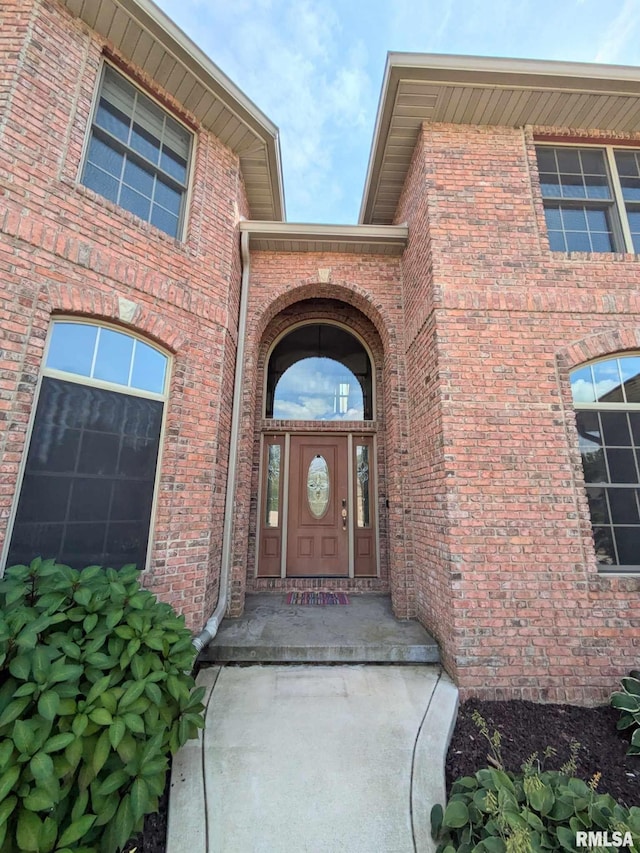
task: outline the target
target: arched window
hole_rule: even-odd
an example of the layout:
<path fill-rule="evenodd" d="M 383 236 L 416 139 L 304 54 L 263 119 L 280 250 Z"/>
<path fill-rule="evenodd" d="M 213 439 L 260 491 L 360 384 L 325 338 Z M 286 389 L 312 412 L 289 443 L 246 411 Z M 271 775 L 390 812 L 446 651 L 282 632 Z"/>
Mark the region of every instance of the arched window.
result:
<path fill-rule="evenodd" d="M 598 361 L 576 369 L 571 374 L 571 385 L 597 558 L 601 566 L 640 570 L 640 355 L 626 355 Z"/>
<path fill-rule="evenodd" d="M 353 335 L 341 327 L 325 323 L 298 326 L 283 338 L 275 347 L 269 360 L 266 395 L 266 418 L 301 420 L 373 420 L 373 413 L 371 361 L 363 344 Z"/>
<path fill-rule="evenodd" d="M 47 349 L 25 467 L 6 561 L 7 565 L 30 562 L 34 557 L 53 558 L 76 569 L 93 563 L 118 568 L 133 562 L 143 570 L 146 561 L 169 365 L 168 357 L 158 349 L 123 331 L 75 320 L 54 321 Z"/>

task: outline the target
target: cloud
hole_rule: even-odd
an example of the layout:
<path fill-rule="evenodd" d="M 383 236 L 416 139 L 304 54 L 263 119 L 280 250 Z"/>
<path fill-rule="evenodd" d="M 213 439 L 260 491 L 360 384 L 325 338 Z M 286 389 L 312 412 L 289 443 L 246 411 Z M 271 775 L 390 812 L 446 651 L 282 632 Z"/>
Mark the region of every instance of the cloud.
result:
<path fill-rule="evenodd" d="M 389 6 L 391 14 L 389 32 L 391 42 L 390 49 L 401 51 L 434 52 L 440 50 L 450 23 L 453 10 L 453 0 L 444 0 L 444 2 L 435 2 L 429 0 L 417 6 L 414 0 L 396 0 Z"/>
<path fill-rule="evenodd" d="M 332 6 L 320 0 L 241 0 L 232 4 L 225 0 L 161 0 L 162 8 L 280 128 L 288 217 L 292 221 L 304 218 L 308 204 L 318 210 L 318 221 L 334 221 L 336 204 L 344 198 L 343 182 L 338 178 L 335 163 L 345 145 L 345 128 L 353 135 L 369 140 L 371 106 L 376 96 L 366 67 L 367 52 L 362 39 L 352 39 L 345 51 L 342 19 Z"/>
<path fill-rule="evenodd" d="M 600 46 L 595 57 L 595 62 L 612 63 L 619 62 L 627 46 L 636 42 L 640 34 L 640 5 L 637 0 L 625 0 L 621 10 L 605 30 Z"/>
<path fill-rule="evenodd" d="M 289 221 L 346 222 L 356 219 L 366 169 L 386 50 L 493 56 L 514 56 L 581 61 L 637 63 L 640 40 L 640 0 L 612 0 L 604 12 L 601 0 L 471 0 L 366 0 L 285 0 L 156 0 L 162 8 L 280 128 L 285 191 Z"/>
<path fill-rule="evenodd" d="M 299 403 L 281 400 L 274 402 L 274 408 L 273 417 L 282 420 L 311 420 L 336 421 L 363 420 L 363 415 L 362 409 L 352 408 L 343 414 L 334 412 L 329 406 L 325 398 L 302 397 Z"/>
<path fill-rule="evenodd" d="M 574 402 L 593 402 L 595 398 L 594 395 L 593 383 L 590 381 L 586 381 L 581 379 L 572 382 L 572 394 Z"/>
<path fill-rule="evenodd" d="M 391 15 L 389 29 L 392 50 L 479 55 L 514 55 L 514 36 L 519 35 L 529 16 L 533 16 L 541 0 L 524 0 L 494 0 L 489 4 L 482 0 L 396 0 L 389 7 Z"/>

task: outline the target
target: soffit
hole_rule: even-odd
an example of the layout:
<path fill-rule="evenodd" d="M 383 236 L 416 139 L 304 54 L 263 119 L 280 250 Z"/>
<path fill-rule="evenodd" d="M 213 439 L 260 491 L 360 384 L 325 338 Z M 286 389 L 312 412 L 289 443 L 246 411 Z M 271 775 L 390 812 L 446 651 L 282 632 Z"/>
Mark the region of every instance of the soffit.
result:
<path fill-rule="evenodd" d="M 408 226 L 336 225 L 243 221 L 239 229 L 250 233 L 250 250 L 282 252 L 323 252 L 357 254 L 379 254 L 391 256 L 400 256 L 406 245 L 408 234 Z"/>
<path fill-rule="evenodd" d="M 172 95 L 209 130 L 239 156 L 252 217 L 259 220 L 277 220 L 285 217 L 278 129 L 151 0 L 61 0 L 67 9 L 113 45 L 125 57 L 148 74 L 161 86 Z"/>
<path fill-rule="evenodd" d="M 530 125 L 623 132 L 640 131 L 640 69 L 622 66 L 415 54 L 389 54 L 379 106 L 360 216 L 361 223 L 387 224 L 393 221 L 420 128 L 423 122 L 520 127 Z"/>

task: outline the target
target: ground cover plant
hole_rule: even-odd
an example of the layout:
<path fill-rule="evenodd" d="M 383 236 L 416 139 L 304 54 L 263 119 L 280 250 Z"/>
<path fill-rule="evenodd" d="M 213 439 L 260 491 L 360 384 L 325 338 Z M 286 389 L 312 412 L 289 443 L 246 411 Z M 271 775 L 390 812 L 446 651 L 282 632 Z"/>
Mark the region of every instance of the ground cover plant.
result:
<path fill-rule="evenodd" d="M 631 831 L 635 851 L 640 849 L 640 768 L 637 760 L 625 755 L 629 743 L 616 728 L 616 712 L 609 708 L 583 708 L 559 705 L 542 705 L 529 702 L 485 702 L 470 700 L 461 707 L 447 758 L 447 783 L 449 798 L 446 809 L 433 811 L 434 831 L 438 837 L 440 850 L 503 852 L 507 851 L 576 850 L 576 831 L 609 832 L 608 840 L 612 841 L 614 832 Z M 548 745 L 554 743 L 567 760 L 556 758 Z"/>
<path fill-rule="evenodd" d="M 627 678 L 623 678 L 621 684 L 622 690 L 614 693 L 611 697 L 611 706 L 621 711 L 620 718 L 617 723 L 617 729 L 622 730 L 629 729 L 631 733 L 631 741 L 627 755 L 640 756 L 640 671 L 634 669 Z"/>
<path fill-rule="evenodd" d="M 569 756 L 571 741 L 579 741 L 581 746 L 575 758 L 577 776 L 587 783 L 597 772 L 602 773 L 596 791 L 609 793 L 614 799 L 629 806 L 640 806 L 640 758 L 626 755 L 629 744 L 628 732 L 615 729 L 620 713 L 609 706 L 590 708 L 566 705 L 536 703 L 528 701 L 500 701 L 488 702 L 472 699 L 461 705 L 446 762 L 447 789 L 449 793 L 456 778 L 470 775 L 487 766 L 488 745 L 473 722 L 473 712 L 478 709 L 491 730 L 500 730 L 503 759 L 507 770 L 516 772 L 536 749 L 543 759 L 545 747 L 552 743 L 557 747 L 559 755 Z M 159 813 L 147 816 L 144 829 L 126 848 L 127 853 L 165 853 L 167 798 L 161 801 Z M 564 762 L 563 758 L 556 761 L 555 767 Z"/>
<path fill-rule="evenodd" d="M 142 827 L 145 814 L 156 811 L 164 789 L 168 757 L 202 727 L 202 688 L 195 688 L 190 672 L 194 655 L 189 631 L 170 606 L 139 586 L 139 572 L 131 565 L 118 571 L 92 566 L 80 571 L 37 558 L 30 566 L 9 567 L 0 583 L 0 848 L 6 853 L 113 853 L 124 848 L 129 838 Z"/>

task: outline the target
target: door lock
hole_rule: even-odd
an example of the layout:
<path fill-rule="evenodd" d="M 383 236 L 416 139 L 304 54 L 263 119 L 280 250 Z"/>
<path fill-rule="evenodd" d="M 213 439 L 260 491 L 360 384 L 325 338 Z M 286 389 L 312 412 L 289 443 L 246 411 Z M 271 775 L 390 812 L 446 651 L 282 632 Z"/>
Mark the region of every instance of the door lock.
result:
<path fill-rule="evenodd" d="M 342 511 L 341 513 L 343 530 L 346 530 L 348 512 L 347 514 L 346 503 L 347 503 L 346 499 L 342 499 Z"/>

